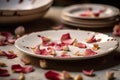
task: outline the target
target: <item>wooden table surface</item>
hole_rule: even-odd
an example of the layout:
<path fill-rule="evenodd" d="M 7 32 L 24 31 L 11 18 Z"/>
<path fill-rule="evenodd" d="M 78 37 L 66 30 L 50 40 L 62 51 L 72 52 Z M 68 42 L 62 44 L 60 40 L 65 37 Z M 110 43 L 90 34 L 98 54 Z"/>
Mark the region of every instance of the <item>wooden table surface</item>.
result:
<path fill-rule="evenodd" d="M 4 62 L 7 63 L 8 67 L 4 67 L 7 68 L 9 70 L 10 70 L 10 66 L 17 63 L 23 65 L 23 63 L 19 60 L 23 57 L 29 57 L 31 59 L 32 63 L 31 65 L 34 67 L 35 71 L 27 74 L 25 74 L 26 80 L 46 80 L 44 76 L 45 72 L 50 70 L 54 70 L 59 72 L 63 72 L 61 71 L 65 70 L 69 72 L 73 75 L 79 74 L 83 75 L 84 80 L 107 80 L 105 75 L 106 71 L 111 71 L 115 73 L 115 80 L 120 80 L 120 48 L 119 46 L 118 49 L 110 54 L 105 56 L 93 59 L 86 60 L 70 61 L 62 61 L 48 60 L 48 69 L 44 69 L 40 68 L 39 64 L 39 58 L 32 57 L 23 53 L 16 49 L 14 45 L 10 45 L 8 46 L 0 46 L 0 49 L 6 51 L 10 50 L 14 50 L 17 53 L 18 57 L 14 59 L 10 60 L 2 57 L 0 57 L 0 62 Z M 60 21 L 60 16 L 62 9 L 61 7 L 52 7 L 45 16 L 44 18 L 40 19 L 25 23 L 10 25 L 0 25 L 0 31 L 7 31 L 14 32 L 14 29 L 19 25 L 23 25 L 25 27 L 26 31 L 26 33 L 29 33 L 39 31 L 48 30 L 52 29 L 52 27 L 63 24 Z M 78 28 L 82 30 L 87 30 L 104 33 L 116 38 L 120 43 L 120 37 L 117 37 L 112 34 L 112 29 L 113 27 L 102 28 L 96 29 L 87 29 L 78 27 L 74 27 L 65 25 L 65 29 L 78 29 Z M 94 69 L 95 71 L 95 76 L 93 77 L 89 77 L 82 74 L 82 69 Z M 0 80 L 10 80 L 11 78 L 15 78 L 19 76 L 20 75 L 12 72 L 10 72 L 11 76 L 7 77 L 0 77 Z M 119 59 L 116 59 L 116 55 L 119 58 Z"/>

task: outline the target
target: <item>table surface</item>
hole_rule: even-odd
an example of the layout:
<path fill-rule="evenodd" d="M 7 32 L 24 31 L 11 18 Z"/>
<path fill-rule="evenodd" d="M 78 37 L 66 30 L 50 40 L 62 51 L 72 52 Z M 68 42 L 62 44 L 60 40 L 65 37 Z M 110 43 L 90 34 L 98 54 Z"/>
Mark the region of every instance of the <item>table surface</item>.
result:
<path fill-rule="evenodd" d="M 10 70 L 11 65 L 15 64 L 19 64 L 23 65 L 23 64 L 20 59 L 24 57 L 28 57 L 30 58 L 32 62 L 31 65 L 34 67 L 35 71 L 27 74 L 25 74 L 26 80 L 46 80 L 44 76 L 45 72 L 49 71 L 50 70 L 54 70 L 59 72 L 63 72 L 61 71 L 65 70 L 69 72 L 73 75 L 80 74 L 82 75 L 84 79 L 82 80 L 107 80 L 105 75 L 107 71 L 111 71 L 115 73 L 115 80 L 120 80 L 120 47 L 118 47 L 118 49 L 110 54 L 105 56 L 93 59 L 87 60 L 68 61 L 62 61 L 48 60 L 48 69 L 44 69 L 40 68 L 39 63 L 39 58 L 32 57 L 23 53 L 16 49 L 14 45 L 10 45 L 8 46 L 0 46 L 0 49 L 6 51 L 10 50 L 14 50 L 15 52 L 18 56 L 17 58 L 13 59 L 10 60 L 3 57 L 0 57 L 0 62 L 4 62 L 6 63 L 8 67 L 4 67 Z M 61 7 L 52 7 L 45 16 L 44 18 L 33 21 L 35 22 L 31 22 L 20 24 L 18 25 L 21 25 L 25 26 L 26 32 L 27 33 L 29 33 L 39 31 L 48 30 L 52 29 L 52 27 L 59 25 L 61 25 L 60 20 L 60 16 L 62 9 Z M 104 33 L 116 38 L 120 43 L 120 37 L 117 37 L 112 34 L 112 29 L 113 27 L 102 28 L 96 29 L 87 29 L 78 27 L 74 27 L 65 25 L 65 29 L 78 29 L 78 28 L 82 30 L 87 30 Z M 90 77 L 83 75 L 81 71 L 84 69 L 94 69 L 95 71 L 95 75 L 94 77 Z M 10 80 L 12 78 L 16 78 L 20 75 L 12 72 L 10 72 L 11 76 L 7 77 L 0 77 L 0 80 Z M 14 29 L 17 25 L 9 25 L 9 27 L 5 28 L 1 26 L 0 32 L 4 30 L 14 32 Z M 10 29 L 11 27 L 11 31 Z"/>

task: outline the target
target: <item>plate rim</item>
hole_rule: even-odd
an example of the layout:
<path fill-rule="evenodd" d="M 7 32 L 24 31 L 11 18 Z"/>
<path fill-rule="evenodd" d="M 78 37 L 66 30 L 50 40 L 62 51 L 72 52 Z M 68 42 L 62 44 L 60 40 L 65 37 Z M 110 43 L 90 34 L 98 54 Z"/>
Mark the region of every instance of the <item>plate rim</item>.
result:
<path fill-rule="evenodd" d="M 33 33 L 27 34 L 21 37 L 21 38 L 19 38 L 15 41 L 15 44 L 14 44 L 17 49 L 28 55 L 33 56 L 33 57 L 41 58 L 41 59 L 48 59 L 48 60 L 85 60 L 85 59 L 93 59 L 93 58 L 101 57 L 101 56 L 104 56 L 109 54 L 118 48 L 119 45 L 119 42 L 116 40 L 117 45 L 116 43 L 114 47 L 112 47 L 112 50 L 105 51 L 104 53 L 98 54 L 97 55 L 93 55 L 93 56 L 80 57 L 80 56 L 79 57 L 63 58 L 63 57 L 60 57 L 58 58 L 58 57 L 41 56 L 43 55 L 31 54 L 31 52 L 28 52 L 20 48 L 17 44 L 17 42 L 23 38 L 33 34 L 37 34 L 37 33 L 45 32 L 46 31 L 47 32 L 47 31 L 63 31 L 63 30 L 44 30 L 44 31 L 32 32 Z M 86 31 L 91 33 L 91 32 L 94 32 L 94 31 L 87 31 L 87 30 L 78 30 L 78 31 L 83 31 L 83 32 L 86 32 Z M 107 36 L 113 38 L 114 38 L 108 35 L 103 33 L 99 33 Z M 77 30 L 69 30 L 69 29 L 66 29 L 67 31 L 69 30 L 69 31 L 77 31 Z M 64 30 L 64 31 L 66 31 Z"/>

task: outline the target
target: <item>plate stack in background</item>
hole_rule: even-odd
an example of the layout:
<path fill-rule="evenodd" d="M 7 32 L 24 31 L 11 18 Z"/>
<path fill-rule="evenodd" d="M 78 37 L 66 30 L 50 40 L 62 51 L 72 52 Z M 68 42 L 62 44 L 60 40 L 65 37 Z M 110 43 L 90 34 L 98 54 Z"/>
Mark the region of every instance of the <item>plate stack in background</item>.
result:
<path fill-rule="evenodd" d="M 119 20 L 120 13 L 119 9 L 113 6 L 100 4 L 79 4 L 75 5 L 69 6 L 63 9 L 61 16 L 61 22 L 65 24 L 79 27 L 92 28 L 108 27 L 115 25 Z"/>
<path fill-rule="evenodd" d="M 0 23 L 17 23 L 22 22 L 29 21 L 40 18 L 44 16 L 51 6 L 53 2 L 53 0 L 0 0 Z"/>

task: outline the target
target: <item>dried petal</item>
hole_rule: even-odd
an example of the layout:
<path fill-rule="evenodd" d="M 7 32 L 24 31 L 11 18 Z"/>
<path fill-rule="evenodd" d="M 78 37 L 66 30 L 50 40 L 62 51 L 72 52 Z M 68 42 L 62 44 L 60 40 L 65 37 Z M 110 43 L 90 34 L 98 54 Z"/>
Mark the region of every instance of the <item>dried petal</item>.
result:
<path fill-rule="evenodd" d="M 61 38 L 61 42 L 65 41 L 63 40 L 67 40 L 71 39 L 70 33 L 65 33 L 67 34 L 63 34 Z"/>
<path fill-rule="evenodd" d="M 7 53 L 6 55 L 8 59 L 13 59 L 17 57 L 18 56 L 14 53 L 15 52 L 11 50 L 12 51 L 8 51 L 8 55 Z"/>
<path fill-rule="evenodd" d="M 82 70 L 83 74 L 87 75 L 88 76 L 93 76 L 94 70 L 93 69 L 91 70 Z"/>
<path fill-rule="evenodd" d="M 33 67 L 31 66 L 25 66 L 22 68 L 24 73 L 29 73 L 34 71 Z"/>
<path fill-rule="evenodd" d="M 114 73 L 112 72 L 106 72 L 106 76 L 107 80 L 113 80 L 114 78 Z"/>
<path fill-rule="evenodd" d="M 47 68 L 48 67 L 47 64 L 46 60 L 40 60 L 40 67 L 43 68 Z"/>
<path fill-rule="evenodd" d="M 97 41 L 95 37 L 95 35 L 94 35 L 85 41 L 88 43 L 90 43 L 97 42 Z"/>
<path fill-rule="evenodd" d="M 93 48 L 92 49 L 96 51 L 97 50 L 100 48 L 98 44 L 93 44 Z"/>
<path fill-rule="evenodd" d="M 65 71 L 62 72 L 63 76 L 63 80 L 72 80 L 73 78 L 70 74 L 69 72 Z"/>
<path fill-rule="evenodd" d="M 0 67 L 6 67 L 6 64 L 2 62 L 0 62 Z"/>
<path fill-rule="evenodd" d="M 14 44 L 16 40 L 16 39 L 11 38 L 7 40 L 9 42 L 7 43 Z"/>
<path fill-rule="evenodd" d="M 25 75 L 22 73 L 21 72 L 17 80 L 25 80 Z"/>
<path fill-rule="evenodd" d="M 33 71 L 34 70 L 32 66 L 26 66 L 22 67 L 21 65 L 17 64 L 11 66 L 12 71 L 18 73 L 23 73 L 21 72 L 25 73 L 28 73 Z"/>
<path fill-rule="evenodd" d="M 117 36 L 120 36 L 120 24 L 116 25 L 115 25 L 113 29 L 113 34 Z"/>
<path fill-rule="evenodd" d="M 22 58 L 21 61 L 25 64 L 27 65 L 31 63 L 31 60 L 28 58 Z"/>
<path fill-rule="evenodd" d="M 76 42 L 72 44 L 75 46 L 81 48 L 87 48 L 86 44 L 82 43 L 81 43 Z"/>
<path fill-rule="evenodd" d="M 15 34 L 20 36 L 24 35 L 25 31 L 25 28 L 23 26 L 19 26 L 15 29 L 14 33 L 15 31 Z"/>
<path fill-rule="evenodd" d="M 10 74 L 9 75 L 8 70 L 0 68 L 0 77 L 3 77 L 11 75 Z"/>
<path fill-rule="evenodd" d="M 13 38 L 12 34 L 9 32 L 0 32 L 1 35 L 5 37 L 7 38 L 5 39 Z"/>
<path fill-rule="evenodd" d="M 22 66 L 18 64 L 15 64 L 11 66 L 12 71 L 18 73 L 23 72 L 23 70 Z"/>
<path fill-rule="evenodd" d="M 0 35 L 0 46 L 6 45 L 5 44 L 6 37 Z"/>
<path fill-rule="evenodd" d="M 74 79 L 75 80 L 83 80 L 83 77 L 79 74 L 75 76 Z"/>
<path fill-rule="evenodd" d="M 86 49 L 85 52 L 85 56 L 89 56 L 97 54 L 97 53 L 90 49 Z"/>
<path fill-rule="evenodd" d="M 61 42 L 67 45 L 72 45 L 74 43 L 75 39 L 66 39 L 68 40 L 64 40 Z"/>
<path fill-rule="evenodd" d="M 50 80 L 61 80 L 61 74 L 57 72 L 51 70 L 45 73 L 45 77 Z"/>
<path fill-rule="evenodd" d="M 48 45 L 48 44 L 51 40 L 47 37 L 43 36 L 40 36 L 42 40 L 42 45 L 44 46 Z"/>

